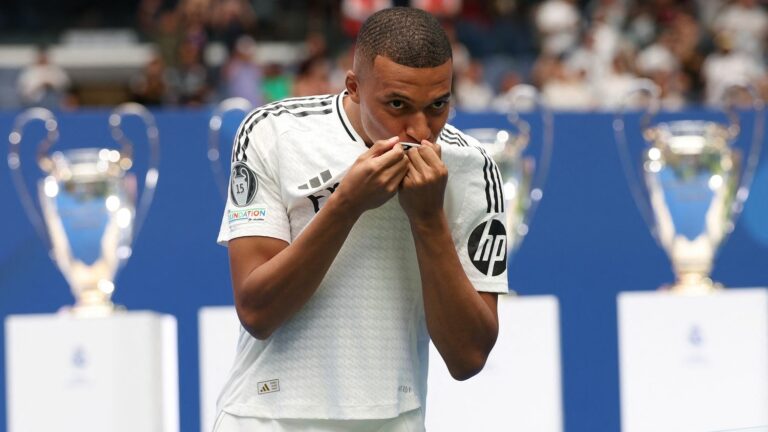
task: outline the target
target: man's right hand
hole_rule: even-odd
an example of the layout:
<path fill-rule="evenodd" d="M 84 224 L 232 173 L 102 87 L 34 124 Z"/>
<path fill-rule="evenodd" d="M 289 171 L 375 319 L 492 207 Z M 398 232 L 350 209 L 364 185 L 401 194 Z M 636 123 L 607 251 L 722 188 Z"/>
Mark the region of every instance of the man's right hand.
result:
<path fill-rule="evenodd" d="M 400 137 L 393 137 L 389 139 L 377 141 L 355 161 L 340 185 L 333 195 L 341 204 L 354 214 L 359 215 L 368 210 L 376 208 L 384 204 L 396 194 L 400 184 L 408 171 L 408 160 L 401 145 L 398 144 Z"/>

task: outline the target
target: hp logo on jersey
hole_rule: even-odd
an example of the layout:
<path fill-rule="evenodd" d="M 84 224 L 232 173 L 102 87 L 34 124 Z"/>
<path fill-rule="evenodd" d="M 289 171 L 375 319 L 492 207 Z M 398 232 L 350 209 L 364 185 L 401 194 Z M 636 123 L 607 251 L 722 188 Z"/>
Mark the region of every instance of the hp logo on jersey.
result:
<path fill-rule="evenodd" d="M 243 207 L 249 205 L 253 200 L 256 194 L 258 187 L 258 181 L 254 172 L 243 162 L 236 162 L 233 164 L 230 182 L 230 195 L 233 202 L 237 207 Z"/>
<path fill-rule="evenodd" d="M 507 258 L 507 239 L 505 227 L 500 221 L 493 219 L 482 223 L 475 228 L 471 234 L 468 241 L 468 253 L 471 260 L 474 265 L 479 271 L 488 276 L 496 276 L 501 274 L 506 270 Z"/>

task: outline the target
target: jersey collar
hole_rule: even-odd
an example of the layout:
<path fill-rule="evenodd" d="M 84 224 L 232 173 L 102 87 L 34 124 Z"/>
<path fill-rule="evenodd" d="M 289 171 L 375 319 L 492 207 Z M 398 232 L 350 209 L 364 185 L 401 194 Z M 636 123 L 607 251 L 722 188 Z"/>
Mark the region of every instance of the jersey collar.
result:
<path fill-rule="evenodd" d="M 339 119 L 348 136 L 354 141 L 365 146 L 365 142 L 362 138 L 356 131 L 348 117 L 343 105 L 343 98 L 348 95 L 347 90 L 343 90 L 341 93 L 336 96 L 335 104 L 335 109 Z"/>

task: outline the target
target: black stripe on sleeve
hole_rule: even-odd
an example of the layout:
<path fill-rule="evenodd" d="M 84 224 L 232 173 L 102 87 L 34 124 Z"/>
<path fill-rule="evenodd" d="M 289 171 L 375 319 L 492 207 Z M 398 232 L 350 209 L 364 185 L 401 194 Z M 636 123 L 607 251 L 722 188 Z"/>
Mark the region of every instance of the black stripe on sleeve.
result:
<path fill-rule="evenodd" d="M 457 133 L 444 129 L 442 134 L 443 138 L 446 142 L 462 146 L 473 147 L 477 149 L 482 155 L 485 160 L 483 168 L 483 174 L 486 185 L 487 212 L 491 213 L 492 210 L 497 213 L 503 210 L 503 202 L 500 176 L 495 172 L 497 168 L 490 157 L 482 146 L 469 145 L 465 139 Z M 491 196 L 491 189 L 493 193 Z"/>
<path fill-rule="evenodd" d="M 332 100 L 327 97 L 324 98 L 328 99 L 317 102 L 295 104 L 290 106 L 284 106 L 280 104 L 259 108 L 250 114 L 243 124 L 236 140 L 236 147 L 233 151 L 233 161 L 247 161 L 246 151 L 250 143 L 249 134 L 259 122 L 270 115 L 276 117 L 285 114 L 290 114 L 296 117 L 302 117 L 314 115 L 322 115 L 329 114 L 334 110 L 328 106 L 332 104 Z M 328 107 L 324 109 L 318 110 L 316 109 L 316 108 Z M 306 108 L 315 108 L 313 110 Z"/>

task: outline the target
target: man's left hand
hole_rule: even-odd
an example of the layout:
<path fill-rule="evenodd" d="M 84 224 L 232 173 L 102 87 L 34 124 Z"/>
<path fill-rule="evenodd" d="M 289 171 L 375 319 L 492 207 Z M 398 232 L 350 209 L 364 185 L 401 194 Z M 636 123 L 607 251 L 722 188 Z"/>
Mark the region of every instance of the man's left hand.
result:
<path fill-rule="evenodd" d="M 426 221 L 442 215 L 443 210 L 444 194 L 448 177 L 448 171 L 441 158 L 441 151 L 440 146 L 423 139 L 420 147 L 411 148 L 405 153 L 409 161 L 408 172 L 400 185 L 399 202 L 412 223 L 422 221 Z"/>

